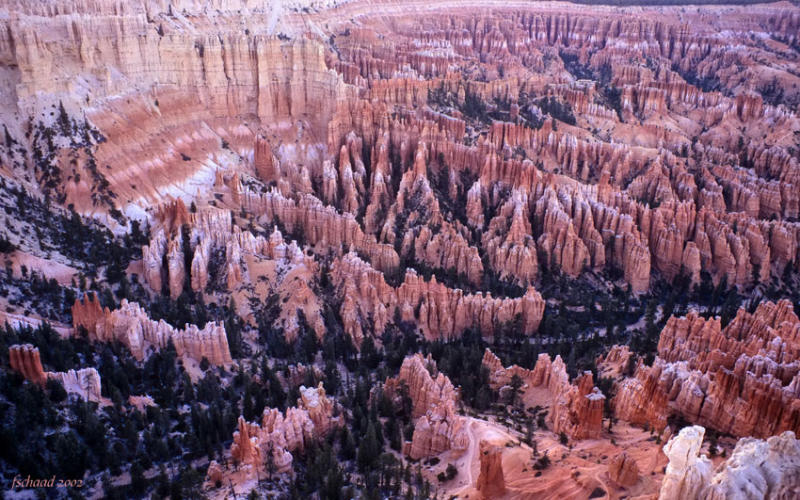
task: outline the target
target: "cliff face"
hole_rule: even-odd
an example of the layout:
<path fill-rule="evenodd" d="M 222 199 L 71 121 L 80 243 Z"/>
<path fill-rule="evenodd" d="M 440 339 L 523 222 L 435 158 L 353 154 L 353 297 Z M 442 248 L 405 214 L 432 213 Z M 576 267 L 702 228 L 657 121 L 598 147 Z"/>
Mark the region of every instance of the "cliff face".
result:
<path fill-rule="evenodd" d="M 248 423 L 240 416 L 238 422 L 238 429 L 234 434 L 230 452 L 233 462 L 244 469 L 248 477 L 268 477 L 272 474 L 290 471 L 293 459 L 292 452 L 302 452 L 307 445 L 324 437 L 333 429 L 342 424 L 340 417 L 334 417 L 336 403 L 326 396 L 322 383 L 316 388 L 307 388 L 301 385 L 299 398 L 295 407 L 289 407 L 284 414 L 274 407 L 265 409 L 260 423 Z M 209 468 L 209 475 L 213 476 L 219 465 Z"/>
<path fill-rule="evenodd" d="M 465 451 L 468 445 L 468 438 L 465 418 L 457 414 L 456 407 L 459 396 L 449 379 L 442 373 L 431 375 L 436 372 L 436 364 L 430 357 L 426 359 L 420 353 L 405 358 L 397 377 L 387 379 L 384 385 L 384 391 L 391 399 L 401 396 L 401 386 L 405 385 L 412 402 L 412 417 L 416 420 L 411 442 L 406 442 L 403 447 L 403 452 L 414 460 L 435 456 L 448 450 Z"/>
<path fill-rule="evenodd" d="M 768 437 L 786 430 L 799 432 L 800 412 L 800 378 L 796 361 L 800 344 L 800 323 L 789 300 L 775 302 L 762 302 L 752 314 L 743 309 L 739 310 L 735 318 L 723 329 L 718 318 L 705 319 L 692 312 L 684 318 L 671 317 L 661 334 L 658 347 L 658 357 L 651 367 L 639 364 L 633 377 L 620 381 L 613 404 L 618 417 L 635 423 L 648 424 L 659 430 L 666 426 L 666 416 L 677 413 L 690 421 L 738 436 Z"/>
<path fill-rule="evenodd" d="M 70 370 L 66 372 L 45 372 L 42 366 L 39 350 L 28 343 L 23 345 L 14 345 L 9 347 L 9 359 L 11 369 L 18 372 L 26 379 L 43 387 L 49 379 L 58 380 L 67 392 L 76 394 L 84 399 L 97 402 L 101 401 L 101 382 L 99 373 L 93 368 L 86 368 L 78 370 Z"/>
<path fill-rule="evenodd" d="M 96 294 L 88 294 L 81 299 L 77 299 L 73 308 L 73 326 L 76 331 L 83 326 L 88 332 L 90 340 L 103 342 L 118 341 L 127 346 L 136 359 L 143 360 L 149 353 L 151 349 L 162 349 L 171 341 L 175 346 L 178 356 L 192 359 L 198 362 L 205 358 L 212 364 L 223 365 L 232 361 L 228 345 L 227 336 L 223 326 L 216 323 L 209 323 L 202 329 L 190 324 L 180 331 L 162 320 L 157 322 L 150 319 L 145 311 L 136 303 L 130 303 L 124 298 L 119 309 L 112 311 L 100 307 Z"/>
<path fill-rule="evenodd" d="M 800 462 L 800 442 L 793 432 L 788 431 L 765 440 L 746 438 L 739 440 L 731 456 L 716 468 L 712 473 L 710 460 L 704 455 L 699 455 L 705 430 L 700 426 L 686 427 L 663 448 L 670 461 L 660 491 L 659 500 L 670 500 L 684 498 L 711 499 L 734 498 L 778 498 L 795 496 L 800 489 L 800 478 L 797 473 Z"/>
<path fill-rule="evenodd" d="M 493 389 L 499 390 L 508 385 L 516 374 L 524 383 L 522 388 L 523 392 L 529 387 L 544 387 L 548 389 L 551 399 L 549 417 L 555 433 L 563 432 L 573 439 L 598 438 L 602 431 L 603 410 L 606 398 L 593 383 L 593 377 L 590 372 L 586 372 L 570 383 L 565 365 L 559 355 L 553 360 L 545 353 L 540 354 L 533 370 L 528 370 L 515 365 L 503 369 L 500 359 L 487 348 L 481 364 L 489 370 L 489 381 Z"/>

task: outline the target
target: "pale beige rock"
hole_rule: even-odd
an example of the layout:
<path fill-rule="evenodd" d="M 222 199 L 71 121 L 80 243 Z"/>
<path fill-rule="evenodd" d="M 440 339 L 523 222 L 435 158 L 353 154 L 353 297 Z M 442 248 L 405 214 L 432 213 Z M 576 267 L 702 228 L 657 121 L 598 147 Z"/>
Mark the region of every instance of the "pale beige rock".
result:
<path fill-rule="evenodd" d="M 45 372 L 41 362 L 39 349 L 30 344 L 9 346 L 9 360 L 11 369 L 18 372 L 26 379 L 43 387 L 50 378 L 59 381 L 67 393 L 73 393 L 88 401 L 100 402 L 102 398 L 100 376 L 95 368 L 87 368 L 76 370 L 70 370 L 66 372 Z"/>

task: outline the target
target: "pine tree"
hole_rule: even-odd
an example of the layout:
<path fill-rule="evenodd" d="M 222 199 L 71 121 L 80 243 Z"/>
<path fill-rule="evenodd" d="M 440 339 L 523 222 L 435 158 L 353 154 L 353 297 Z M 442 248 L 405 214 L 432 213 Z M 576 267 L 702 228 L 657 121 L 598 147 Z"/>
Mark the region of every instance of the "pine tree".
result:
<path fill-rule="evenodd" d="M 367 426 L 367 430 L 364 438 L 359 445 L 358 450 L 358 462 L 360 470 L 366 470 L 372 468 L 380 453 L 380 445 L 378 441 L 377 434 L 372 421 Z"/>

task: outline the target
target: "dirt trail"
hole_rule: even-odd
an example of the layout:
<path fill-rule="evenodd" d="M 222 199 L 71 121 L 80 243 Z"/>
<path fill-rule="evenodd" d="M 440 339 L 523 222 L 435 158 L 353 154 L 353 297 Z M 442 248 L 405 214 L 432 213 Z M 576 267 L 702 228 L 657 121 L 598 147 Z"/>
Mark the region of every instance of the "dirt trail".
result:
<path fill-rule="evenodd" d="M 467 485 L 472 487 L 473 483 L 472 464 L 475 459 L 475 455 L 479 449 L 478 440 L 474 432 L 475 420 L 471 416 L 470 419 L 467 430 L 470 441 L 466 455 L 466 462 L 468 482 Z"/>

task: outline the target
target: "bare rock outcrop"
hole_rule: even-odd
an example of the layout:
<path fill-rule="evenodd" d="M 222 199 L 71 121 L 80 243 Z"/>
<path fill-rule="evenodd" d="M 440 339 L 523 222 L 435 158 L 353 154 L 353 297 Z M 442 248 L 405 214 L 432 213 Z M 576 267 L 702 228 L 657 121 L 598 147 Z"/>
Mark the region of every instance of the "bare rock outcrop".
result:
<path fill-rule="evenodd" d="M 669 460 L 659 496 L 659 500 L 674 500 L 686 498 L 694 498 L 702 500 L 737 499 L 794 498 L 800 491 L 800 442 L 791 430 L 767 439 L 743 438 L 738 441 L 732 455 L 712 472 L 710 460 L 704 455 L 699 454 L 705 430 L 699 426 L 683 428 L 679 434 L 671 439 L 663 449 Z"/>
<path fill-rule="evenodd" d="M 521 298 L 494 298 L 488 293 L 465 294 L 462 290 L 450 288 L 436 280 L 434 275 L 428 282 L 412 270 L 407 271 L 403 282 L 396 288 L 389 285 L 382 274 L 354 254 L 350 253 L 335 262 L 332 268 L 332 280 L 339 290 L 342 298 L 341 315 L 343 319 L 345 332 L 349 334 L 358 346 L 366 335 L 375 336 L 399 313 L 402 320 L 416 322 L 427 339 L 456 339 L 468 328 L 478 326 L 486 337 L 492 337 L 498 325 L 514 320 L 518 315 L 523 333 L 530 336 L 537 330 L 544 312 L 545 303 L 540 294 L 530 286 Z M 373 325 L 371 331 L 363 327 L 369 324 Z"/>
<path fill-rule="evenodd" d="M 624 374 L 629 367 L 633 354 L 627 345 L 615 345 L 603 356 L 598 356 L 596 363 L 599 378 L 610 378 L 615 379 Z"/>
<path fill-rule="evenodd" d="M 711 500 L 730 499 L 792 498 L 800 495 L 800 442 L 792 431 L 782 433 L 764 440 L 749 438 L 740 439 L 729 458 L 715 469 L 706 497 Z"/>
<path fill-rule="evenodd" d="M 477 479 L 476 488 L 485 499 L 490 499 L 500 497 L 506 492 L 506 488 L 502 460 L 503 448 L 492 444 L 482 439 L 479 445 L 480 461 L 480 471 Z"/>
<path fill-rule="evenodd" d="M 639 469 L 635 460 L 625 452 L 623 451 L 612 459 L 608 466 L 608 472 L 610 479 L 618 485 L 625 487 L 629 487 L 635 484 L 639 478 Z"/>
<path fill-rule="evenodd" d="M 751 314 L 743 307 L 726 327 L 722 329 L 719 317 L 706 319 L 693 312 L 682 318 L 673 317 L 668 320 L 659 340 L 658 355 L 652 366 L 638 365 L 634 376 L 618 382 L 617 394 L 612 404 L 618 418 L 663 429 L 670 414 L 679 415 L 688 420 L 736 436 L 768 437 L 786 430 L 800 432 L 800 367 L 796 361 L 800 352 L 800 322 L 788 300 L 776 302 L 762 302 Z"/>
<path fill-rule="evenodd" d="M 404 385 L 412 402 L 412 415 L 416 420 L 411 442 L 406 442 L 403 447 L 403 452 L 413 459 L 418 459 L 434 456 L 449 450 L 465 451 L 469 442 L 466 427 L 466 419 L 458 414 L 456 410 L 459 394 L 450 381 L 443 373 L 437 371 L 435 363 L 429 356 L 426 360 L 420 353 L 405 358 L 397 376 L 386 380 L 384 390 L 387 396 L 394 399 L 401 397 Z"/>
<path fill-rule="evenodd" d="M 302 451 L 313 442 L 325 437 L 331 430 L 343 423 L 334 401 L 328 398 L 321 382 L 318 387 L 307 388 L 301 385 L 297 406 L 288 408 L 284 414 L 275 408 L 265 408 L 260 423 L 248 423 L 240 416 L 238 422 L 238 430 L 234 432 L 230 453 L 233 462 L 244 469 L 248 477 L 267 477 L 273 473 L 284 473 L 290 471 L 293 459 L 292 452 Z"/>
<path fill-rule="evenodd" d="M 683 429 L 664 446 L 663 451 L 669 460 L 662 483 L 659 496 L 659 500 L 675 500 L 687 498 L 701 498 L 706 489 L 712 474 L 712 464 L 705 454 L 700 455 L 705 429 L 699 426 L 692 426 Z"/>
<path fill-rule="evenodd" d="M 518 376 L 523 382 L 521 389 L 523 393 L 529 387 L 546 387 L 552 398 L 549 414 L 549 418 L 552 423 L 554 432 L 563 432 L 574 439 L 598 438 L 602 431 L 602 424 L 605 396 L 594 384 L 591 372 L 586 372 L 570 383 L 566 367 L 559 355 L 553 360 L 545 353 L 540 354 L 533 370 L 524 369 L 516 365 L 504 368 L 499 358 L 487 348 L 481 364 L 488 369 L 490 386 L 497 390 L 509 385 L 513 376 Z"/>
<path fill-rule="evenodd" d="M 41 362 L 39 350 L 30 344 L 25 344 L 21 345 L 14 345 L 9 347 L 9 360 L 11 369 L 18 372 L 27 380 L 29 380 L 39 385 L 44 385 L 47 379 Z"/>
<path fill-rule="evenodd" d="M 174 345 L 178 356 L 192 359 L 198 362 L 205 358 L 212 364 L 223 365 L 232 362 L 225 329 L 221 324 L 209 323 L 202 329 L 188 323 L 182 331 L 173 327 L 162 320 L 157 322 L 150 319 L 146 312 L 136 303 L 131 303 L 123 299 L 119 309 L 112 311 L 105 308 L 102 315 L 98 317 L 99 300 L 95 294 L 88 294 L 81 299 L 77 299 L 73 308 L 73 324 L 76 331 L 81 327 L 86 328 L 90 340 L 105 342 L 117 340 L 127 346 L 136 359 L 141 360 L 146 357 L 151 349 L 162 349 L 171 341 Z"/>
<path fill-rule="evenodd" d="M 39 349 L 30 344 L 14 345 L 9 347 L 9 360 L 11 369 L 18 372 L 26 379 L 43 387 L 50 378 L 59 381 L 67 392 L 76 394 L 89 401 L 101 402 L 101 383 L 100 376 L 95 368 L 86 368 L 64 372 L 45 372 L 42 366 Z"/>

